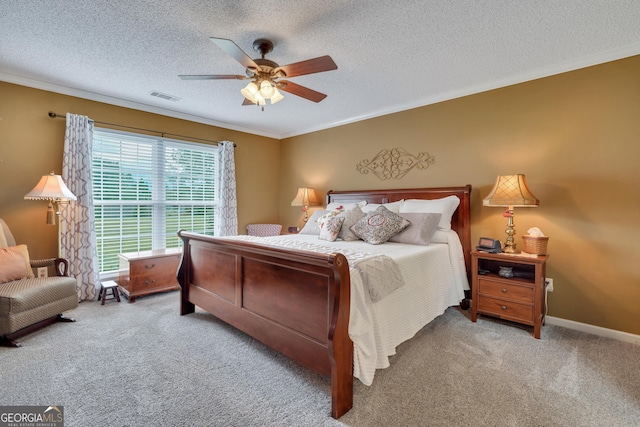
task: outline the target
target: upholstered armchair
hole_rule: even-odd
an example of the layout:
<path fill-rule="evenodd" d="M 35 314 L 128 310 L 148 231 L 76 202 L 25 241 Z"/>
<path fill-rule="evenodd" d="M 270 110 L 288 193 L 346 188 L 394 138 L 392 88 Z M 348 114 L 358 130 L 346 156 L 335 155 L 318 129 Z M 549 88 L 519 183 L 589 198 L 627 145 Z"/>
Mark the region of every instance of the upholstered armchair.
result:
<path fill-rule="evenodd" d="M 280 234 L 282 228 L 282 224 L 247 224 L 247 234 L 251 236 L 259 236 L 261 237 L 276 236 Z"/>
<path fill-rule="evenodd" d="M 68 275 L 68 261 L 61 258 L 53 258 L 41 260 L 30 260 L 27 245 L 17 245 L 13 236 L 6 223 L 0 217 L 0 345 L 19 347 L 17 339 L 37 329 L 58 321 L 74 321 L 74 319 L 64 317 L 61 313 L 78 307 L 78 299 L 76 279 Z M 41 278 L 35 277 L 33 269 L 41 267 L 53 267 L 55 276 Z"/>

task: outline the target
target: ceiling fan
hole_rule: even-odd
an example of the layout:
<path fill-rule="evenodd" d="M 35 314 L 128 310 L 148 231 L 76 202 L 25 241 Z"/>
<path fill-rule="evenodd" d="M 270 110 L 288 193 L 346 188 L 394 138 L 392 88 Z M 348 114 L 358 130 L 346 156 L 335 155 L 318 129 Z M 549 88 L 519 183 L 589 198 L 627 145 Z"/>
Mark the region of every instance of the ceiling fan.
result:
<path fill-rule="evenodd" d="M 253 42 L 253 49 L 261 54 L 261 58 L 252 59 L 239 47 L 232 40 L 220 38 L 210 37 L 210 40 L 245 67 L 245 75 L 179 75 L 178 77 L 184 80 L 214 80 L 223 79 L 252 80 L 241 92 L 245 99 L 242 105 L 258 105 L 264 108 L 267 99 L 273 104 L 283 99 L 283 95 L 278 91 L 281 90 L 317 103 L 323 100 L 327 95 L 283 79 L 338 69 L 337 65 L 328 55 L 282 66 L 264 57 L 272 51 L 274 44 L 268 39 L 258 39 Z"/>

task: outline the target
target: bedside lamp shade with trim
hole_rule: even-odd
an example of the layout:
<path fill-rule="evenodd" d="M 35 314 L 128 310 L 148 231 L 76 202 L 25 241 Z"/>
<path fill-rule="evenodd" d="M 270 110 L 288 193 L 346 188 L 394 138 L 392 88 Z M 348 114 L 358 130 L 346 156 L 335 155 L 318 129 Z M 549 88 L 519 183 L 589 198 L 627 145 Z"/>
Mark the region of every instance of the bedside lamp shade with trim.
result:
<path fill-rule="evenodd" d="M 25 200 L 49 200 L 46 223 L 49 225 L 55 225 L 56 221 L 55 217 L 60 215 L 59 206 L 60 202 L 68 202 L 77 199 L 75 195 L 71 192 L 64 182 L 61 176 L 51 172 L 51 174 L 43 176 L 34 188 L 24 196 Z M 58 218 L 58 256 L 61 257 L 61 234 L 59 220 Z M 53 203 L 56 203 L 57 208 L 54 213 Z"/>
<path fill-rule="evenodd" d="M 291 206 L 301 206 L 304 213 L 303 221 L 307 223 L 308 217 L 307 211 L 309 206 L 316 206 L 320 205 L 319 201 L 315 192 L 313 188 L 302 187 L 298 189 L 298 191 L 295 197 L 291 202 Z"/>
<path fill-rule="evenodd" d="M 483 206 L 505 207 L 506 209 L 503 215 L 508 218 L 508 223 L 505 231 L 507 235 L 503 250 L 506 253 L 516 253 L 516 246 L 514 239 L 515 232 L 513 219 L 514 211 L 514 207 L 538 207 L 539 201 L 532 193 L 527 186 L 524 174 L 517 174 L 515 175 L 503 175 L 498 177 L 494 186 L 490 193 L 483 200 Z"/>
<path fill-rule="evenodd" d="M 49 204 L 47 214 L 47 224 L 56 225 L 53 208 L 53 202 L 59 203 L 65 201 L 76 200 L 76 196 L 68 189 L 61 176 L 51 172 L 51 174 L 42 176 L 42 177 L 35 187 L 28 193 L 24 197 L 25 200 L 48 200 Z"/>

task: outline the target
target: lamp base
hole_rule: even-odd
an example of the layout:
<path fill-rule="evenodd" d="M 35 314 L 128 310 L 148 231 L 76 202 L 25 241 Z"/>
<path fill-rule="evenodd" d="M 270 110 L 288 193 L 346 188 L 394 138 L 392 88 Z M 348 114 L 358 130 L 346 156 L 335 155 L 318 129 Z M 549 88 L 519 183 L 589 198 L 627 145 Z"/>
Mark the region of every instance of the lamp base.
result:
<path fill-rule="evenodd" d="M 516 249 L 516 245 L 514 237 L 516 233 L 515 231 L 513 218 L 514 214 L 512 209 L 514 208 L 508 207 L 503 215 L 508 218 L 507 228 L 505 230 L 507 237 L 504 243 L 503 252 L 506 253 L 517 253 Z"/>
<path fill-rule="evenodd" d="M 509 253 L 513 254 L 518 253 L 515 246 L 517 246 L 514 244 L 509 246 L 507 242 L 504 243 L 503 253 Z"/>

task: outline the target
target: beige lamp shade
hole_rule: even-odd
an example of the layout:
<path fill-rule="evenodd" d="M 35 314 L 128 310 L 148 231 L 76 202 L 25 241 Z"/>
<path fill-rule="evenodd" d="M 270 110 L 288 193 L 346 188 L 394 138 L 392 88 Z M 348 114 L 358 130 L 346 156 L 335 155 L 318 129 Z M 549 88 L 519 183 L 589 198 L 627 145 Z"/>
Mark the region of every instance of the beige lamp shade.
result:
<path fill-rule="evenodd" d="M 312 206 L 317 206 L 320 204 L 317 196 L 313 188 L 299 188 L 297 193 L 295 197 L 291 202 L 291 206 L 305 206 L 303 207 Z"/>
<path fill-rule="evenodd" d="M 33 189 L 23 197 L 27 200 L 47 200 L 49 201 L 46 219 L 46 224 L 51 225 L 56 225 L 55 217 L 60 215 L 59 210 L 56 212 L 53 205 L 55 203 L 58 209 L 61 202 L 67 202 L 71 200 L 76 200 L 77 198 L 69 189 L 64 182 L 61 176 L 52 172 L 48 175 L 44 175 Z M 61 257 L 61 232 L 58 220 L 58 256 Z"/>
<path fill-rule="evenodd" d="M 76 196 L 71 192 L 65 184 L 60 175 L 55 175 L 53 171 L 51 174 L 43 176 L 34 188 L 24 196 L 24 199 L 29 200 L 42 200 L 59 201 L 76 200 Z"/>
<path fill-rule="evenodd" d="M 307 223 L 308 217 L 308 206 L 316 206 L 320 204 L 317 196 L 313 188 L 299 188 L 297 193 L 295 197 L 291 202 L 291 206 L 302 206 L 302 210 L 304 213 L 303 221 Z"/>
<path fill-rule="evenodd" d="M 507 227 L 505 231 L 507 237 L 504 243 L 503 251 L 506 253 L 516 253 L 516 245 L 514 239 L 515 231 L 513 218 L 514 216 L 514 207 L 537 207 L 539 203 L 538 199 L 534 196 L 526 185 L 525 176 L 521 174 L 514 175 L 503 175 L 498 177 L 494 186 L 490 193 L 483 200 L 483 206 L 500 207 L 507 207 L 504 214 L 508 219 Z"/>
<path fill-rule="evenodd" d="M 509 207 L 538 207 L 539 201 L 530 191 L 526 184 L 525 175 L 520 174 L 514 175 L 503 175 L 498 177 L 494 186 L 490 193 L 483 200 L 483 206 Z"/>

